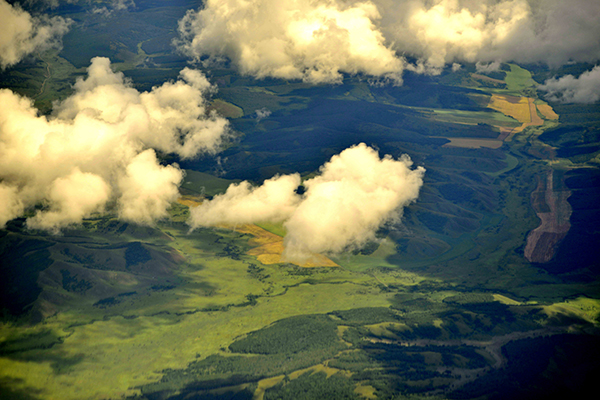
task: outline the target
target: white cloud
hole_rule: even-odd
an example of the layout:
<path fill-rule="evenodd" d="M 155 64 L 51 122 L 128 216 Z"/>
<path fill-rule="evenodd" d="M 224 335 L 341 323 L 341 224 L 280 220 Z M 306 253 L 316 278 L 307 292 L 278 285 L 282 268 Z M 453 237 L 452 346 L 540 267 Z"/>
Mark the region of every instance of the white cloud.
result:
<path fill-rule="evenodd" d="M 6 89 L 0 90 L 0 196 L 5 200 L 0 208 L 0 226 L 36 204 L 43 204 L 45 208 L 27 221 L 30 227 L 54 230 L 76 222 L 96 211 L 100 211 L 109 203 L 116 202 L 120 217 L 126 220 L 147 224 L 164 215 L 170 202 L 177 198 L 177 188 L 182 178 L 182 173 L 177 166 L 161 166 L 153 149 L 167 153 L 176 153 L 182 158 L 191 158 L 203 152 L 214 153 L 229 128 L 225 119 L 207 111 L 207 96 L 213 89 L 204 76 L 197 71 L 184 68 L 178 81 L 165 83 L 149 92 L 140 93 L 129 85 L 122 73 L 114 73 L 107 58 L 93 58 L 86 78 L 79 79 L 74 86 L 75 94 L 56 105 L 50 117 L 39 116 L 31 101 Z"/>
<path fill-rule="evenodd" d="M 261 121 L 261 120 L 270 116 L 272 112 L 266 108 L 261 108 L 263 109 L 259 109 L 255 110 L 256 118 L 257 123 Z"/>
<path fill-rule="evenodd" d="M 341 81 L 341 73 L 360 74 L 380 78 L 390 78 L 399 84 L 404 68 L 421 73 L 438 74 L 446 64 L 470 62 L 490 63 L 497 62 L 541 62 L 556 66 L 572 61 L 591 61 L 600 59 L 600 2 L 585 0 L 564 1 L 560 0 L 378 0 L 318 0 L 303 2 L 292 0 L 208 0 L 202 9 L 189 12 L 180 22 L 180 48 L 191 57 L 230 58 L 242 73 L 260 78 L 269 77 L 296 79 L 317 83 Z M 414 65 L 406 64 L 403 55 L 409 55 L 417 60 Z"/>
<path fill-rule="evenodd" d="M 197 59 L 205 55 L 217 58 L 228 57 L 237 65 L 242 74 L 251 75 L 259 78 L 272 77 L 287 79 L 299 79 L 314 83 L 340 83 L 343 73 L 357 74 L 361 73 L 378 77 L 387 77 L 399 83 L 404 63 L 384 43 L 384 39 L 374 23 L 381 18 L 375 4 L 368 2 L 346 4 L 341 2 L 322 0 L 308 2 L 291 0 L 207 0 L 203 9 L 189 12 L 180 22 L 179 28 L 182 38 L 180 48 L 189 55 Z"/>
<path fill-rule="evenodd" d="M 495 72 L 500 70 L 501 63 L 497 61 L 493 62 L 487 63 L 476 62 L 476 71 L 482 73 L 486 73 Z"/>
<path fill-rule="evenodd" d="M 254 187 L 247 181 L 230 185 L 224 194 L 216 196 L 210 201 L 206 201 L 191 210 L 191 216 L 190 223 L 192 227 L 209 226 L 215 226 L 221 224 L 232 224 L 232 225 L 265 221 L 280 222 L 286 220 L 296 209 L 301 199 L 294 191 L 300 185 L 301 181 L 299 174 L 277 176 L 265 181 L 261 187 Z"/>
<path fill-rule="evenodd" d="M 33 17 L 17 5 L 13 6 L 4 0 L 0 0 L 0 68 L 4 69 L 19 62 L 23 57 L 36 51 L 57 44 L 59 40 L 68 30 L 70 22 L 62 18 L 58 17 L 51 18 L 45 17 Z"/>
<path fill-rule="evenodd" d="M 90 5 L 93 3 L 95 7 L 92 10 L 93 13 L 96 8 L 105 8 L 108 10 L 114 9 L 115 10 L 122 10 L 135 7 L 135 0 L 22 0 L 21 3 L 29 5 L 39 6 L 40 4 L 53 9 L 58 7 L 62 4 L 75 4 Z"/>
<path fill-rule="evenodd" d="M 178 187 L 183 178 L 183 171 L 173 165 L 161 166 L 153 149 L 147 149 L 133 158 L 122 175 L 118 177 L 118 186 L 121 193 L 119 200 L 119 218 L 145 224 L 150 224 L 156 220 L 167 216 L 167 207 L 179 197 Z"/>
<path fill-rule="evenodd" d="M 594 103 L 600 100 L 600 66 L 595 66 L 592 70 L 582 73 L 577 79 L 572 75 L 568 75 L 558 78 L 553 78 L 548 80 L 542 85 L 538 86 L 538 89 L 546 92 L 545 96 L 546 100 L 564 103 Z"/>
<path fill-rule="evenodd" d="M 297 174 L 277 177 L 267 181 L 261 187 L 253 188 L 246 182 L 230 186 L 226 193 L 191 210 L 190 224 L 193 228 L 203 226 L 214 226 L 224 223 L 232 224 L 268 221 L 283 221 L 288 234 L 284 238 L 285 251 L 284 256 L 289 260 L 304 261 L 315 253 L 338 253 L 348 248 L 360 247 L 373 238 L 376 230 L 385 223 L 400 217 L 403 207 L 417 199 L 425 170 L 421 167 L 414 169 L 408 155 L 395 160 L 389 155 L 381 159 L 376 151 L 363 143 L 343 151 L 321 167 L 320 175 L 304 182 L 307 191 L 300 197 L 295 191 L 301 181 Z"/>
<path fill-rule="evenodd" d="M 92 7 L 92 13 L 99 14 L 105 17 L 109 17 L 117 11 L 121 11 L 136 7 L 135 6 L 134 0 L 109 0 L 106 5 Z"/>
<path fill-rule="evenodd" d="M 374 237 L 376 230 L 384 223 L 399 217 L 403 207 L 417 199 L 425 170 L 421 167 L 411 170 L 412 163 L 407 155 L 395 160 L 388 156 L 380 159 L 376 151 L 362 144 L 345 150 L 321 167 L 319 176 L 305 182 L 306 192 L 305 197 L 293 214 L 284 224 L 287 234 L 284 240 L 285 249 L 284 256 L 290 259 L 301 259 L 312 253 L 338 253 L 349 247 L 359 248 Z"/>
<path fill-rule="evenodd" d="M 519 23 L 526 19 L 529 11 L 525 0 L 493 2 L 488 6 L 484 3 L 462 2 L 455 0 L 439 0 L 434 2 L 410 1 L 403 2 L 398 8 L 393 2 L 384 2 L 384 8 L 390 12 L 390 18 L 396 18 L 385 22 L 384 30 L 394 42 L 394 48 L 414 55 L 423 60 L 426 70 L 438 71 L 446 64 L 454 61 L 473 62 L 478 61 L 481 50 L 505 39 Z"/>
<path fill-rule="evenodd" d="M 592 61 L 600 58 L 600 26 L 597 22 L 600 17 L 600 2 L 585 0 L 564 1 L 560 0 L 429 0 L 374 0 L 383 16 L 380 24 L 383 34 L 398 52 L 409 54 L 420 59 L 426 72 L 438 72 L 443 65 L 454 62 L 479 62 L 483 63 L 512 61 L 526 63 L 540 62 L 556 67 L 571 61 Z"/>
<path fill-rule="evenodd" d="M 14 186 L 10 186 L 0 181 L 0 227 L 4 227 L 8 221 L 21 215 L 24 210 L 23 204 L 18 195 L 18 188 Z"/>
<path fill-rule="evenodd" d="M 46 194 L 46 200 L 50 203 L 47 211 L 38 211 L 35 216 L 28 220 L 29 228 L 52 230 L 56 232 L 63 226 L 79 222 L 85 217 L 96 211 L 101 211 L 110 197 L 111 190 L 108 184 L 101 176 L 90 173 L 83 173 L 76 167 L 71 175 L 56 178 L 50 185 Z"/>

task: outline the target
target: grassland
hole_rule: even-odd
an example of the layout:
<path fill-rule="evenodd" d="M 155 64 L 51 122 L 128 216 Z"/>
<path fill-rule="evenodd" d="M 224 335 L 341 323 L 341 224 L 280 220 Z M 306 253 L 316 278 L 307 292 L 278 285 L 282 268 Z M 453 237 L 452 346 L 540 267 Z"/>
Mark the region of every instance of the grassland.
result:
<path fill-rule="evenodd" d="M 39 390 L 44 398 L 90 398 L 119 397 L 136 393 L 132 388 L 155 381 L 161 376 L 157 371 L 167 368 L 183 368 L 200 354 L 204 357 L 218 353 L 240 335 L 258 329 L 287 316 L 324 312 L 361 306 L 386 306 L 388 295 L 372 296 L 379 291 L 363 287 L 370 277 L 354 277 L 343 271 L 326 273 L 323 282 L 329 288 L 324 292 L 316 282 L 302 285 L 305 275 L 288 275 L 289 267 L 261 265 L 260 272 L 252 272 L 251 257 L 240 255 L 241 260 L 231 259 L 233 250 L 226 245 L 224 251 L 230 251 L 230 257 L 219 256 L 207 249 L 198 248 L 202 236 L 197 234 L 187 235 L 187 229 L 164 228 L 164 232 L 175 238 L 174 247 L 190 264 L 177 273 L 186 283 L 175 288 L 159 290 L 148 298 L 135 298 L 125 304 L 110 307 L 103 312 L 113 316 L 81 324 L 81 314 L 87 319 L 102 310 L 81 306 L 77 312 L 60 313 L 45 320 L 43 329 L 53 331 L 62 339 L 48 350 L 29 350 L 29 356 L 48 360 L 34 363 L 12 358 L 2 358 L 1 370 L 7 378 L 23 381 L 15 387 L 20 390 Z M 233 232 L 224 236 L 232 247 L 241 234 Z M 18 327 L 4 326 L 2 332 L 8 338 L 17 331 Z"/>
<path fill-rule="evenodd" d="M 518 96 L 523 94 L 536 84 L 531 75 L 529 71 L 515 64 L 509 64 L 510 70 L 506 75 L 504 80 L 507 85 L 507 90 L 513 94 Z"/>
<path fill-rule="evenodd" d="M 494 126 L 507 127 L 513 127 L 518 125 L 512 117 L 512 115 L 503 112 L 503 109 L 499 109 L 497 113 L 493 113 L 482 111 L 453 110 L 449 109 L 444 110 L 440 109 L 434 109 L 431 118 L 438 121 L 462 124 L 469 124 L 474 125 L 480 123 L 487 123 Z"/>
<path fill-rule="evenodd" d="M 227 102 L 221 99 L 215 99 L 211 104 L 210 108 L 215 111 L 220 115 L 227 118 L 239 118 L 244 115 L 244 111 L 239 107 L 233 104 Z"/>
<path fill-rule="evenodd" d="M 71 296 L 69 302 L 54 303 L 56 312 L 32 327 L 4 323 L 1 329 L 0 370 L 14 392 L 34 392 L 38 398 L 91 399 L 144 396 L 165 387 L 182 390 L 189 378 L 174 378 L 195 365 L 219 365 L 214 357 L 233 364 L 220 375 L 221 383 L 212 383 L 196 392 L 215 395 L 219 393 L 249 391 L 258 398 L 309 384 L 322 373 L 328 387 L 338 390 L 348 385 L 348 390 L 358 396 L 380 395 L 389 389 L 391 365 L 376 355 L 383 345 L 390 352 L 395 341 L 434 335 L 441 342 L 449 340 L 451 357 L 437 347 L 412 348 L 402 359 L 410 369 L 412 354 L 423 354 L 427 368 L 478 368 L 482 361 L 476 353 L 452 353 L 456 338 L 501 336 L 516 328 L 513 323 L 491 321 L 501 315 L 486 296 L 473 296 L 457 301 L 462 292 L 452 289 L 442 282 L 402 270 L 385 260 L 397 250 L 386 238 L 371 255 L 355 254 L 339 258 L 338 265 L 350 267 L 358 272 L 342 268 L 304 268 L 282 263 L 264 263 L 250 252 L 257 246 L 281 237 L 255 226 L 189 232 L 182 223 L 172 222 L 162 225 L 143 241 L 149 245 L 166 245 L 179 261 L 170 274 L 157 281 L 147 280 L 149 275 L 158 273 L 160 267 L 145 260 L 122 272 L 106 271 L 121 281 L 119 301 L 101 302 L 106 292 L 69 293 L 64 280 L 54 284 L 46 279 L 42 297 L 50 301 L 52 293 Z M 237 355 L 246 345 L 242 338 L 251 337 L 255 347 L 263 340 L 261 335 L 280 335 L 278 321 L 314 314 L 332 315 L 325 321 L 335 321 L 332 340 L 340 346 L 335 353 L 303 351 L 292 356 L 283 348 L 251 367 Z M 568 306 L 564 304 L 537 306 L 504 300 L 507 296 L 496 294 L 502 303 L 514 309 L 504 311 L 518 318 L 521 329 L 541 329 L 539 323 L 546 320 L 538 312 L 532 321 L 518 310 L 543 310 L 549 321 L 558 315 L 572 314 L 575 306 L 580 319 L 595 324 L 597 303 L 582 300 Z M 426 391 L 441 390 L 460 377 L 430 381 L 424 375 L 404 376 L 405 382 L 413 382 L 402 390 L 409 394 L 425 380 Z M 479 314 L 484 327 L 496 326 L 492 331 L 482 330 L 462 317 L 463 307 L 474 307 L 478 304 L 485 308 L 468 308 Z M 381 367 L 381 378 L 356 372 L 364 362 Z M 241 381 L 229 381 L 224 378 L 243 366 L 249 376 Z M 107 239 L 101 232 L 102 223 L 97 222 L 88 243 Z M 279 351 L 291 360 L 286 367 L 278 367 Z M 213 375 L 202 372 L 195 379 L 209 379 Z M 381 311 L 357 313 L 366 306 Z M 102 258 L 100 253 L 95 255 L 96 268 Z M 76 279 L 83 279 L 82 270 L 77 270 Z M 139 241 L 141 232 L 130 231 Z M 50 270 L 66 267 L 55 264 Z M 354 352 L 347 354 L 348 345 Z"/>

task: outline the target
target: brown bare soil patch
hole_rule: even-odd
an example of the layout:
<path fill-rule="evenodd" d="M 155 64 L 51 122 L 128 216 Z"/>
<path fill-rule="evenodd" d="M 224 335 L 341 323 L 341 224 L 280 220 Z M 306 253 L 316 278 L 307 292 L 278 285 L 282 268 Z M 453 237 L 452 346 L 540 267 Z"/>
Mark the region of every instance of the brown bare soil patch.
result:
<path fill-rule="evenodd" d="M 472 100 L 478 105 L 485 108 L 489 104 L 491 97 L 490 95 L 484 94 L 478 94 L 470 93 L 465 95 L 470 98 Z"/>
<path fill-rule="evenodd" d="M 546 172 L 546 177 L 538 177 L 538 186 L 531 195 L 531 202 L 533 207 L 541 221 L 540 225 L 535 229 L 529 233 L 524 252 L 525 257 L 531 262 L 542 263 L 550 261 L 554 256 L 560 242 L 566 235 L 570 228 L 570 218 L 572 210 L 570 205 L 567 200 L 571 193 L 563 184 L 557 185 L 563 189 L 559 190 L 554 190 L 554 171 L 551 169 Z"/>
<path fill-rule="evenodd" d="M 506 83 L 502 80 L 495 79 L 487 76 L 474 73 L 471 73 L 471 77 L 475 79 L 486 81 L 498 84 L 504 84 Z"/>
<path fill-rule="evenodd" d="M 524 103 L 523 97 L 517 96 L 508 95 L 504 95 L 500 97 L 504 98 L 502 99 L 512 104 L 520 104 Z"/>
<path fill-rule="evenodd" d="M 500 131 L 500 135 L 497 138 L 497 140 L 504 141 L 510 134 L 513 130 L 513 128 L 502 127 L 498 127 Z"/>

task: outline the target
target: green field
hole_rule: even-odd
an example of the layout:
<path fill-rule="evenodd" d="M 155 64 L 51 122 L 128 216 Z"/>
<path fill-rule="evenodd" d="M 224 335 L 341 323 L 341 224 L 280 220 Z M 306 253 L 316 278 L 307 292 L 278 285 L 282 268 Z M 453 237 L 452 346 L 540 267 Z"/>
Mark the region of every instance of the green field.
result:
<path fill-rule="evenodd" d="M 121 272 L 101 269 L 101 258 L 115 246 L 93 253 L 96 271 L 117 274 L 120 285 L 99 291 L 96 283 L 83 291 L 63 280 L 42 286 L 43 293 L 71 297 L 70 304 L 54 304 L 62 311 L 46 317 L 42 323 L 28 327 L 6 322 L 2 328 L 2 366 L 6 379 L 19 383 L 10 386 L 16 393 L 34 391 L 46 398 L 62 397 L 66 399 L 114 397 L 182 388 L 193 379 L 201 383 L 196 390 L 209 392 L 219 387 L 247 384 L 245 391 L 260 379 L 301 370 L 325 362 L 337 371 L 327 390 L 340 390 L 339 385 L 353 389 L 366 380 L 372 385 L 380 379 L 369 375 L 357 377 L 353 371 L 362 369 L 378 349 L 390 347 L 389 341 L 409 341 L 424 337 L 435 339 L 431 344 L 416 348 L 394 362 L 394 367 L 422 362 L 415 354 L 422 354 L 426 361 L 418 375 L 405 375 L 408 394 L 413 384 L 425 379 L 430 390 L 447 387 L 456 377 L 429 381 L 437 367 L 478 369 L 490 364 L 493 359 L 482 344 L 482 351 L 457 348 L 461 340 L 488 340 L 517 331 L 543 329 L 554 324 L 552 318 L 563 312 L 559 303 L 547 314 L 542 306 L 528 305 L 507 306 L 493 301 L 491 296 L 469 291 L 377 261 L 393 251 L 385 240 L 371 256 L 354 256 L 338 262 L 363 272 L 337 268 L 305 269 L 288 265 L 262 265 L 244 254 L 248 238 L 227 230 L 197 231 L 190 235 L 181 223 L 162 226 L 143 241 L 145 249 L 162 243 L 164 250 L 186 260 L 159 280 L 152 280 L 162 271 L 149 260 L 138 263 L 130 255 L 129 268 Z M 84 270 L 72 261 L 63 266 L 71 271 L 71 281 L 82 281 Z M 598 301 L 589 301 L 581 308 L 592 321 L 600 308 Z M 85 257 L 82 246 L 67 241 L 63 247 L 73 249 L 66 255 Z M 376 330 L 371 326 L 387 322 L 402 323 L 401 331 L 391 324 L 385 330 Z M 87 243 L 102 243 L 106 236 L 92 232 Z M 302 375 L 295 384 L 312 386 L 312 378 Z M 284 387 L 276 385 L 266 390 L 265 395 L 274 396 Z M 387 376 L 386 358 L 375 362 L 382 367 L 381 377 Z M 391 388 L 380 383 L 375 386 L 379 394 Z M 138 250 L 137 260 L 143 260 L 143 250 Z M 344 327 L 342 336 L 338 338 L 338 327 Z M 317 324 L 313 329 L 304 320 Z"/>

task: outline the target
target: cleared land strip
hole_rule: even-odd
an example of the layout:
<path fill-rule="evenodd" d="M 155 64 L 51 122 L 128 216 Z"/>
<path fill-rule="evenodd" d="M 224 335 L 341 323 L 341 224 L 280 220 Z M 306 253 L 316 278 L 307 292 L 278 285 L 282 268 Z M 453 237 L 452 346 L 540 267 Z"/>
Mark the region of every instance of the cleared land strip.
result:
<path fill-rule="evenodd" d="M 450 143 L 443 144 L 443 147 L 450 147 L 473 148 L 481 148 L 485 147 L 488 148 L 497 149 L 501 147 L 504 141 L 496 139 L 474 138 L 462 138 L 444 137 L 442 138 L 450 140 Z"/>
<path fill-rule="evenodd" d="M 545 179 L 538 177 L 538 186 L 531 195 L 531 202 L 534 209 L 541 222 L 539 226 L 529 233 L 524 252 L 525 258 L 531 262 L 542 263 L 550 261 L 553 257 L 561 240 L 565 237 L 570 228 L 570 218 L 572 211 L 571 207 L 567 200 L 572 193 L 565 188 L 564 190 L 554 190 L 554 172 L 551 168 L 546 174 Z"/>
<path fill-rule="evenodd" d="M 46 63 L 46 70 L 44 75 L 44 79 L 40 87 L 39 92 L 32 98 L 36 99 L 44 93 L 46 86 L 47 81 L 51 78 L 51 72 L 50 68 L 51 64 L 47 61 L 41 58 L 40 54 L 38 52 L 38 58 L 44 62 Z"/>

